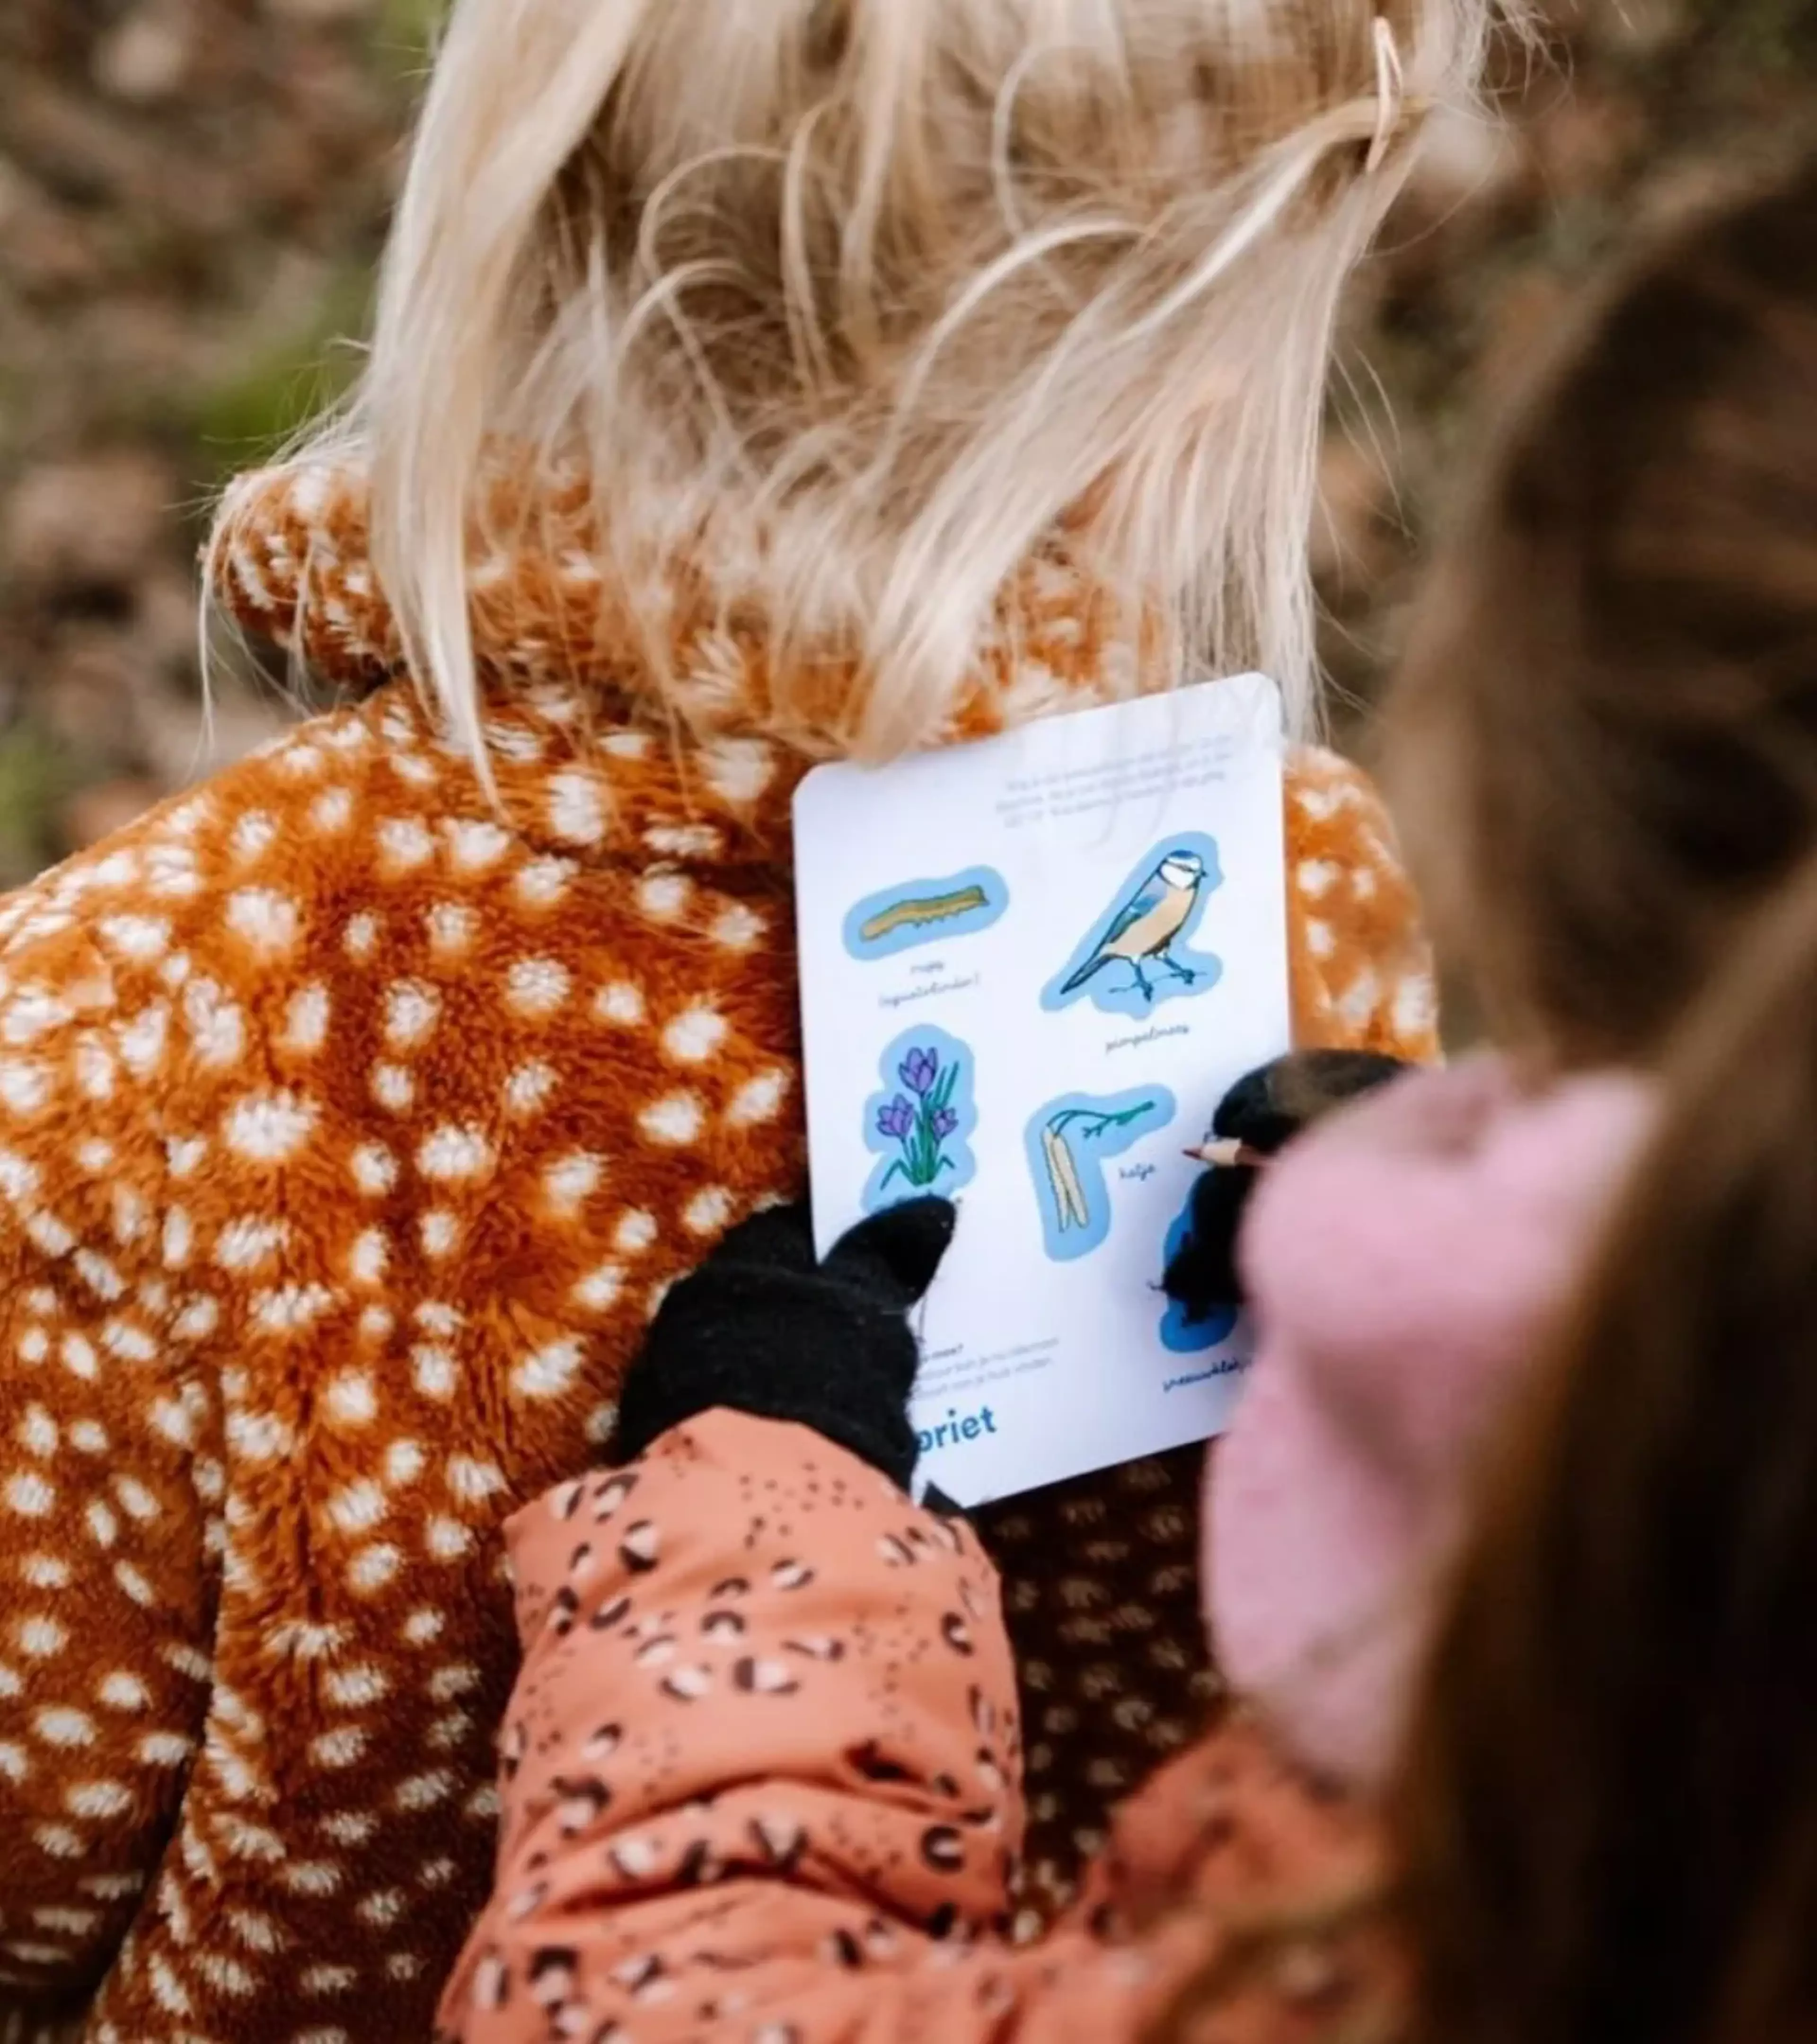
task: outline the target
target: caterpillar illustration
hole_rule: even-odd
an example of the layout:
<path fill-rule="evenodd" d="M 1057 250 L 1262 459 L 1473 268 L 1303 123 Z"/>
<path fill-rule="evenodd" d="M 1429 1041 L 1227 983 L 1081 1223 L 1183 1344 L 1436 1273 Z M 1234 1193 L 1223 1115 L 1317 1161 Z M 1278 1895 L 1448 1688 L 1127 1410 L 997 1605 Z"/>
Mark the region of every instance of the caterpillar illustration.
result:
<path fill-rule="evenodd" d="M 968 912 L 984 910 L 989 901 L 985 889 L 982 886 L 973 886 L 939 896 L 903 898 L 862 922 L 857 933 L 860 943 L 872 944 L 899 931 L 939 923 Z"/>
<path fill-rule="evenodd" d="M 1004 916 L 1008 905 L 1009 889 L 1002 874 L 993 867 L 978 866 L 944 874 L 900 874 L 893 883 L 854 903 L 843 920 L 843 939 L 847 954 L 861 962 L 871 962 L 924 945 L 945 945 L 989 928 Z"/>

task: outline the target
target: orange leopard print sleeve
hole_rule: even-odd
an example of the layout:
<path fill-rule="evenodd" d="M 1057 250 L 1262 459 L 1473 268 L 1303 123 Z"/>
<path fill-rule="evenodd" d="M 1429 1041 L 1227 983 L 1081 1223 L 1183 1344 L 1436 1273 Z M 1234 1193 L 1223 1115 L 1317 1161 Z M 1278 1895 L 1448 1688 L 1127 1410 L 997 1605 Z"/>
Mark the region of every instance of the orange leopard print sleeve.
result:
<path fill-rule="evenodd" d="M 1247 1729 L 1228 1730 L 1177 1764 L 1127 1814 L 1078 1910 L 1039 1946 L 1018 1952 L 1000 1938 L 1023 1822 L 1015 1682 L 992 1569 L 968 1528 L 920 1512 L 869 1467 L 804 1429 L 720 1411 L 670 1432 L 637 1465 L 565 1485 L 517 1517 L 510 1534 L 525 1665 L 505 1719 L 503 1836 L 497 1888 L 447 1990 L 441 2022 L 463 2044 L 526 2044 L 550 2038 L 641 2044 L 708 2035 L 755 2044 L 883 2044 L 883 2040 L 1133 2040 L 1177 1996 L 1231 1923 L 1308 1885 L 1365 1877 L 1371 1841 L 1361 1820 L 1307 1796 Z M 1219 2035 L 1235 2041 L 1308 2038 L 1380 1969 L 1366 1955 L 1329 1954 L 1312 1996 L 1296 1973 L 1248 1981 L 1221 2005 Z"/>

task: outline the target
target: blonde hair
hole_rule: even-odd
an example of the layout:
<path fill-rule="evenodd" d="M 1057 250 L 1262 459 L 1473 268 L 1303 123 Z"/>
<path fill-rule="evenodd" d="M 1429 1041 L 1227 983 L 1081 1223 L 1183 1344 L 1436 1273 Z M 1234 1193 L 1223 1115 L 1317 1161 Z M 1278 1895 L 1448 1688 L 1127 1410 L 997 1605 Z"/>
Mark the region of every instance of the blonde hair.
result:
<path fill-rule="evenodd" d="M 370 467 L 375 556 L 413 673 L 476 754 L 482 740 L 467 569 L 501 459 L 586 479 L 602 566 L 663 677 L 681 606 L 761 618 L 777 649 L 772 717 L 808 718 L 816 661 L 852 659 L 867 678 L 840 711 L 839 743 L 872 759 L 932 740 L 953 712 L 1006 583 L 1041 548 L 1062 540 L 1115 611 L 1110 693 L 1135 690 L 1161 633 L 1171 661 L 1275 673 L 1299 731 L 1316 720 L 1314 620 L 1305 560 L 1321 403 L 1338 295 L 1402 176 L 1419 112 L 1472 90 L 1496 0 L 458 0 L 436 64 L 386 263 L 371 354 L 355 399 L 298 459 L 355 453 Z"/>

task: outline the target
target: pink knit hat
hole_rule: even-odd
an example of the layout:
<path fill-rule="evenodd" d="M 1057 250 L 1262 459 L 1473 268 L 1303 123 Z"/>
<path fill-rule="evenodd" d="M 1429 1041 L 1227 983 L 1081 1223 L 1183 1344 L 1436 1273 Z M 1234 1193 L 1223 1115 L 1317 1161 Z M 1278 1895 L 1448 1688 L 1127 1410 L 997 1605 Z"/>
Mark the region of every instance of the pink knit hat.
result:
<path fill-rule="evenodd" d="M 1258 1327 L 1258 1351 L 1232 1431 L 1212 1456 L 1205 1522 L 1208 1620 L 1222 1668 L 1239 1691 L 1258 1700 L 1302 1761 L 1335 1778 L 1366 1788 L 1392 1763 L 1431 1616 L 1436 1581 L 1463 1525 L 1473 1462 L 1543 1342 L 1548 1318 L 1567 1296 L 1611 1196 L 1650 1123 L 1650 1095 L 1638 1081 L 1610 1076 L 1573 1081 L 1542 1095 L 1523 1097 L 1506 1066 L 1489 1058 L 1410 1078 L 1321 1128 L 1265 1171 L 1243 1242 L 1243 1267 Z"/>

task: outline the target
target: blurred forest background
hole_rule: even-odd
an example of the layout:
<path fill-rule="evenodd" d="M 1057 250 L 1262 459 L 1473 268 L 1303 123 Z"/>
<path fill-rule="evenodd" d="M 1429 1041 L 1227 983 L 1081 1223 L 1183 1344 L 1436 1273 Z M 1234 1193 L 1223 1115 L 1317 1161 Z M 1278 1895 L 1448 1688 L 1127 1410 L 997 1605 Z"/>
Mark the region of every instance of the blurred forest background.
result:
<path fill-rule="evenodd" d="M 253 677 L 222 681 L 206 742 L 196 647 L 194 557 L 211 494 L 230 471 L 261 458 L 348 376 L 400 160 L 401 138 L 439 0 L 0 0 L 0 886 L 110 831 L 167 790 L 267 737 L 290 713 L 279 690 Z M 1327 512 L 1317 539 L 1333 672 L 1362 700 L 1390 657 L 1422 551 L 1484 421 L 1581 281 L 1646 226 L 1706 199 L 1817 126 L 1817 0 L 1551 0 L 1545 57 L 1508 61 L 1499 83 L 1505 133 L 1450 125 L 1433 136 L 1417 182 L 1358 288 L 1325 463 Z"/>

